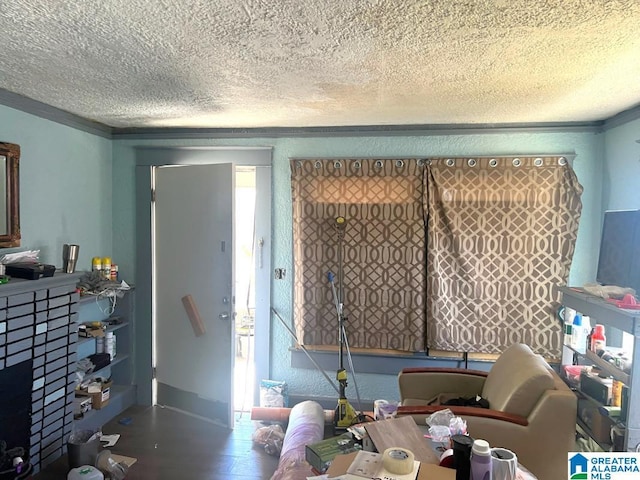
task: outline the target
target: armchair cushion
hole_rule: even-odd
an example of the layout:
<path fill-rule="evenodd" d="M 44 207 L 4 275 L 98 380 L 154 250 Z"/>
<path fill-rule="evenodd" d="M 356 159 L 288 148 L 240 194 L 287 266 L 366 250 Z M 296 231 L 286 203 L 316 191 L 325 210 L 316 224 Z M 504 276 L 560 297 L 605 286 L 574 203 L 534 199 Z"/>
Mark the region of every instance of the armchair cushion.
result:
<path fill-rule="evenodd" d="M 539 356 L 534 354 L 526 344 L 514 344 L 501 355 L 492 367 L 483 386 L 482 396 L 488 400 L 491 409 L 497 410 L 526 417 L 546 391 L 554 388 L 554 379 L 546 362 Z"/>
<path fill-rule="evenodd" d="M 427 405 L 443 392 L 450 392 L 457 397 L 463 396 L 468 397 L 482 394 L 483 385 L 486 379 L 487 373 L 482 371 L 433 367 L 429 368 L 406 368 L 401 371 L 398 377 L 402 405 Z"/>

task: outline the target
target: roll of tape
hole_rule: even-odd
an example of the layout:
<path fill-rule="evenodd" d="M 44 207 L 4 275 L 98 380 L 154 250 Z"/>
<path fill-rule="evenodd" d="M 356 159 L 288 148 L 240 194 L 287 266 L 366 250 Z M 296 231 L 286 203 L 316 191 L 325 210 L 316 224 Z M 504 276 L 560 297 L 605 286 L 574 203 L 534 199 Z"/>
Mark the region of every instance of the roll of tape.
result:
<path fill-rule="evenodd" d="M 410 451 L 405 449 L 392 447 L 387 449 L 383 453 L 383 467 L 388 473 L 399 475 L 405 475 L 413 471 L 414 461 L 414 454 Z"/>

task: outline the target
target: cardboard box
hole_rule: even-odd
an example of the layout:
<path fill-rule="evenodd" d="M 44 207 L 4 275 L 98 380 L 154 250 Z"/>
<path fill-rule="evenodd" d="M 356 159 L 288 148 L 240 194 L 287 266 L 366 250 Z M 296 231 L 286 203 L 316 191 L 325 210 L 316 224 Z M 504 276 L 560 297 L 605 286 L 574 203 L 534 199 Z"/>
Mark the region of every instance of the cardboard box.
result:
<path fill-rule="evenodd" d="M 85 324 L 81 324 L 78 328 L 78 336 L 85 338 L 97 338 L 106 336 L 102 328 L 96 328 Z"/>
<path fill-rule="evenodd" d="M 76 396 L 82 396 L 91 398 L 91 408 L 97 410 L 98 410 L 108 405 L 110 397 L 110 388 L 112 384 L 112 380 L 101 384 L 101 391 L 96 393 L 89 393 L 85 390 L 80 390 L 76 391 Z"/>
<path fill-rule="evenodd" d="M 452 469 L 441 467 L 437 465 L 425 463 L 421 463 L 416 480 L 455 480 L 456 476 L 456 471 Z M 357 454 L 357 452 L 353 452 L 345 455 L 337 455 L 332 462 L 326 473 L 330 478 L 346 474 L 349 467 Z"/>
<path fill-rule="evenodd" d="M 332 462 L 336 455 L 354 452 L 363 448 L 354 441 L 352 434 L 348 433 L 326 439 L 310 445 L 305 445 L 305 458 L 308 463 L 320 473 L 324 473 Z"/>

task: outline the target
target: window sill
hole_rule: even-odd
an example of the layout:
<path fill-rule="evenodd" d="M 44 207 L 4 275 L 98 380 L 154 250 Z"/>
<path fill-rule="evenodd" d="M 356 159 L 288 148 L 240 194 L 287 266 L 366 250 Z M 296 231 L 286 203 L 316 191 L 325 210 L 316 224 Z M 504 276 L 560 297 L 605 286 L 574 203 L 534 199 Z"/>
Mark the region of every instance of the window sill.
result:
<path fill-rule="evenodd" d="M 411 367 L 430 367 L 465 368 L 465 361 L 462 353 L 450 352 L 438 352 L 428 355 L 424 352 L 404 353 L 393 351 L 375 350 L 351 350 L 355 373 L 364 373 L 396 375 L 404 368 Z M 338 370 L 339 362 L 337 347 L 329 346 L 313 347 L 307 347 L 308 352 L 324 371 Z M 488 371 L 495 360 L 496 355 L 470 354 L 466 367 L 472 369 Z M 301 348 L 290 348 L 291 356 L 291 368 L 313 369 L 317 368 Z M 350 370 L 348 359 L 345 351 L 343 362 L 344 368 Z"/>

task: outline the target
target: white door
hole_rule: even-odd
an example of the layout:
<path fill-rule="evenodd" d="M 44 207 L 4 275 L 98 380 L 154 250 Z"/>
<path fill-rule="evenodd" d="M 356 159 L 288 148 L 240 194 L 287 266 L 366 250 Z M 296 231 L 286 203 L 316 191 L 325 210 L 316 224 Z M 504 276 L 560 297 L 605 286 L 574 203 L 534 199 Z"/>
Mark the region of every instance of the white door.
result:
<path fill-rule="evenodd" d="M 157 403 L 208 418 L 231 427 L 233 423 L 232 383 L 233 379 L 233 298 L 233 233 L 234 165 L 227 164 L 154 167 L 155 191 L 153 237 L 155 344 Z M 185 304 L 195 306 L 202 324 L 195 323 L 195 329 Z"/>

